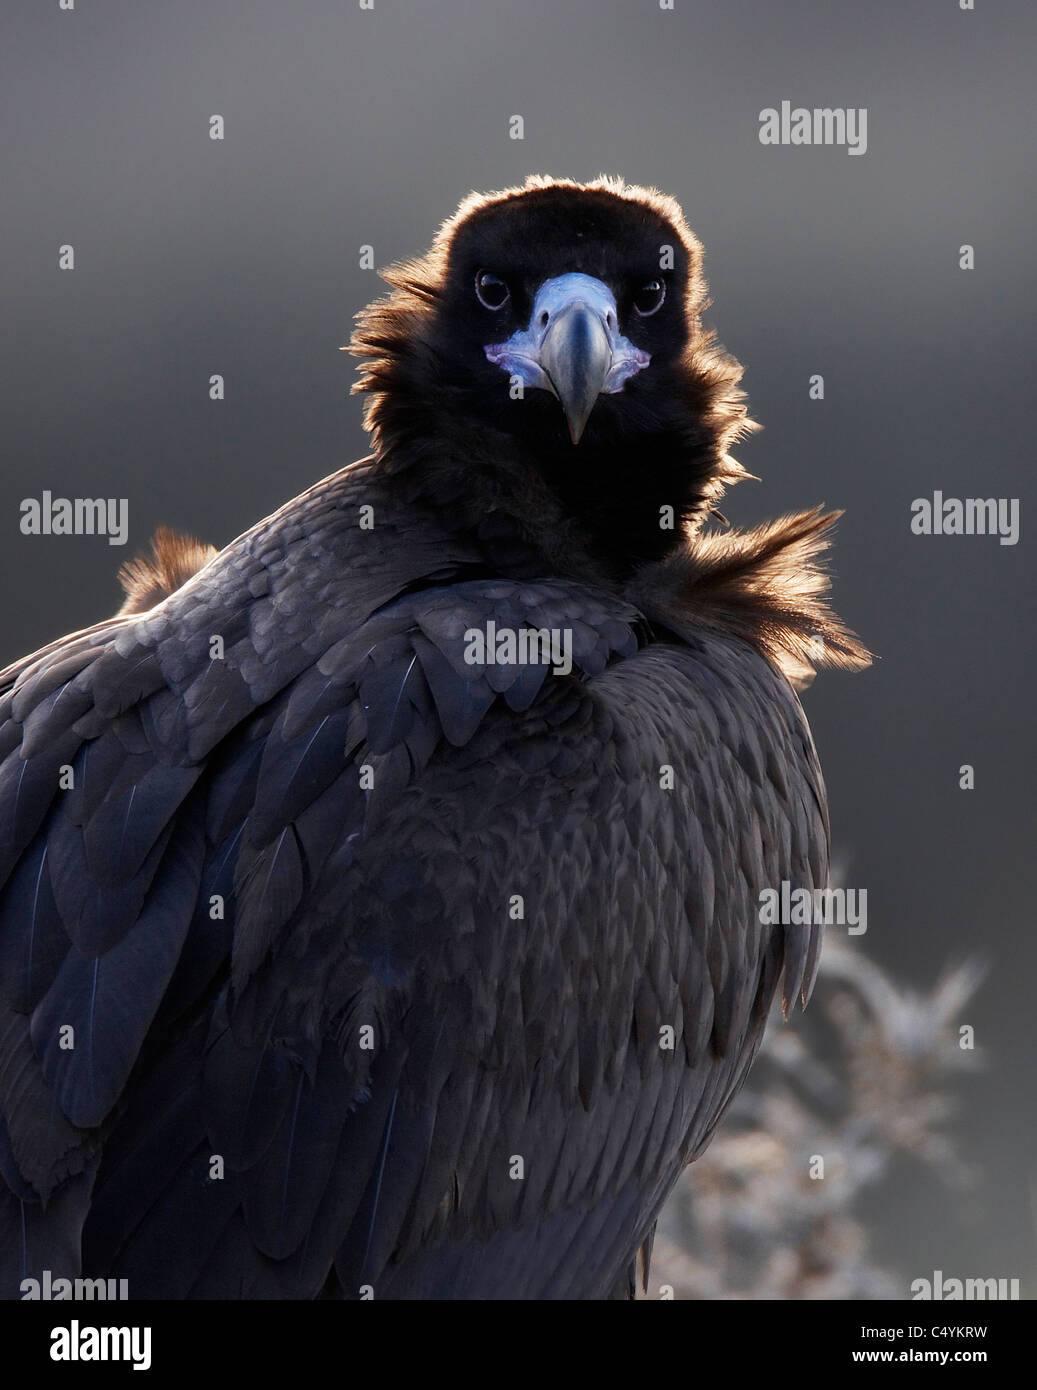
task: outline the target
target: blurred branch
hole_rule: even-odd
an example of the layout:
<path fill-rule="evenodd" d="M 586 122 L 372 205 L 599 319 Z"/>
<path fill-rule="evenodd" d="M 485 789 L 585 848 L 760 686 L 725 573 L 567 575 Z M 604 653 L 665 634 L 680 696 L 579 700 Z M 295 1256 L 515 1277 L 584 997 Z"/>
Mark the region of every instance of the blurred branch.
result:
<path fill-rule="evenodd" d="M 901 987 L 864 954 L 860 939 L 849 941 L 829 931 L 810 1009 L 791 1029 L 774 1009 L 756 1065 L 707 1152 L 685 1172 L 659 1223 L 648 1297 L 659 1297 L 659 1285 L 672 1284 L 675 1297 L 691 1299 L 875 1299 L 904 1297 L 904 1281 L 871 1261 L 866 1230 L 853 1210 L 863 1189 L 885 1181 L 892 1161 L 905 1154 L 956 1186 L 970 1178 L 943 1127 L 953 1112 L 956 1078 L 980 1064 L 979 1054 L 960 1045 L 961 1010 L 973 996 L 983 972 L 974 961 L 946 970 L 926 995 Z"/>

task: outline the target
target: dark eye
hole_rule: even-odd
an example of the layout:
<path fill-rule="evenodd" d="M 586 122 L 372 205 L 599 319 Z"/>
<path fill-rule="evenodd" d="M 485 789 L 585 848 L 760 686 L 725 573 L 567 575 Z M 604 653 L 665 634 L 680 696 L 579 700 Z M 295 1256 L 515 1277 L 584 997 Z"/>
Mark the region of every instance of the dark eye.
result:
<path fill-rule="evenodd" d="M 504 280 L 490 272 L 484 270 L 477 273 L 475 281 L 476 295 L 483 306 L 491 310 L 498 310 L 504 307 L 510 296 L 510 291 Z"/>
<path fill-rule="evenodd" d="M 636 313 L 643 318 L 655 314 L 661 306 L 665 298 L 665 282 L 659 279 L 653 279 L 641 286 L 634 296 L 633 305 Z"/>

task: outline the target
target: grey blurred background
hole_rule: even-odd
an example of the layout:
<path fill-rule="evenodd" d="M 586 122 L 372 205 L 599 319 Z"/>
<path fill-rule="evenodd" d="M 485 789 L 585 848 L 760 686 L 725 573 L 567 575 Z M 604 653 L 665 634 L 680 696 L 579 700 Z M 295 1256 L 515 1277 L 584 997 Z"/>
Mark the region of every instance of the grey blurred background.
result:
<path fill-rule="evenodd" d="M 513 184 L 535 171 L 585 178 L 611 171 L 676 195 L 705 245 L 719 339 L 744 362 L 753 415 L 766 426 L 737 455 L 761 480 L 730 493 L 723 510 L 738 525 L 822 501 L 846 509 L 835 549 L 836 607 L 883 659 L 864 675 L 823 674 L 804 698 L 829 784 L 835 850 L 848 885 L 868 889 L 868 935 L 855 940 L 900 981 L 927 988 L 945 962 L 979 954 L 990 970 L 967 1014 L 988 1065 L 965 1083 L 954 1135 L 978 1177 L 970 1192 L 951 1191 L 910 1166 L 873 1191 L 863 1217 L 876 1254 L 911 1279 L 933 1273 L 1035 1279 L 1035 1010 L 1034 680 L 1031 491 L 1035 309 L 1033 64 L 1037 47 L 1037 8 L 1023 0 L 961 11 L 956 0 L 862 3 L 678 0 L 670 13 L 653 0 L 377 0 L 367 12 L 352 0 L 79 1 L 75 7 L 5 0 L 0 68 L 0 404 L 1 664 L 117 608 L 116 570 L 164 521 L 221 545 L 311 483 L 366 451 L 345 343 L 353 314 L 382 284 L 358 265 L 358 247 L 372 243 L 377 264 L 419 251 L 465 192 Z M 47 488 L 55 495 L 129 498 L 130 542 L 21 536 L 18 504 Z M 781 103 L 868 108 L 868 149 L 761 147 L 758 112 Z M 1020 498 L 1021 540 L 913 536 L 909 503 L 933 494 Z M 75 246 L 75 271 L 58 271 L 58 246 Z M 975 765 L 976 790 L 958 790 L 960 764 Z M 808 400 L 810 374 L 824 374 L 826 400 Z M 208 400 L 212 373 L 226 376 L 226 400 Z M 976 269 L 958 269 L 960 244 L 976 246 Z M 226 139 L 208 139 L 212 114 L 225 117 Z M 525 140 L 507 138 L 511 115 L 524 116 Z"/>

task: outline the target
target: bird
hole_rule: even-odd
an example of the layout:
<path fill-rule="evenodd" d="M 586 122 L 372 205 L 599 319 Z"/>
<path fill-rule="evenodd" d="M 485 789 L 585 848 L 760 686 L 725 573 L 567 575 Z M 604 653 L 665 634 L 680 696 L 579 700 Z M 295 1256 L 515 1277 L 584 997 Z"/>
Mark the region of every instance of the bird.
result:
<path fill-rule="evenodd" d="M 220 550 L 168 532 L 123 575 L 127 601 L 117 614 L 16 661 L 0 677 L 0 1287 L 18 1299 L 43 1278 L 124 1280 L 132 1299 L 610 1300 L 645 1294 L 655 1221 L 682 1171 L 708 1144 L 757 1053 L 772 1001 L 805 1007 L 819 960 L 821 923 L 761 921 L 760 894 L 785 882 L 812 890 L 828 883 L 829 821 L 822 774 L 798 692 L 820 666 L 860 670 L 871 657 L 830 608 L 824 556 L 837 513 L 817 507 L 740 531 L 718 509 L 726 488 L 748 476 L 729 450 L 751 430 L 739 367 L 706 326 L 702 248 L 673 197 L 608 175 L 586 183 L 536 174 L 519 186 L 465 198 L 422 254 L 382 272 L 389 288 L 358 316 L 352 340 L 371 453 L 312 486 Z"/>

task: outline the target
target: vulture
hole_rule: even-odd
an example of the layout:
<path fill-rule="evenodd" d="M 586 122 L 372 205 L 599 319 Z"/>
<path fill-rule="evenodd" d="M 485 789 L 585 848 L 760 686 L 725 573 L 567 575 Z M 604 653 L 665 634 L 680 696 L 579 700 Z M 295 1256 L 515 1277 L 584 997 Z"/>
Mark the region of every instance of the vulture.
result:
<path fill-rule="evenodd" d="M 763 921 L 761 893 L 827 885 L 828 821 L 821 771 L 796 689 L 821 665 L 860 668 L 869 654 L 828 608 L 822 556 L 836 514 L 813 509 L 743 532 L 717 511 L 724 488 L 746 475 L 728 450 L 750 427 L 736 363 L 703 326 L 702 248 L 671 197 L 609 177 L 583 183 L 535 176 L 520 187 L 465 199 L 424 255 L 383 272 L 390 291 L 358 315 L 354 338 L 372 453 L 306 490 L 219 551 L 168 532 L 123 576 L 128 599 L 119 614 L 19 659 L 0 676 L 0 1282 L 5 1298 L 27 1297 L 33 1281 L 117 1279 L 137 1299 L 613 1299 L 645 1289 L 655 1220 L 681 1172 L 707 1145 L 753 1061 L 772 1002 L 806 1003 L 818 963 L 822 924 Z"/>

